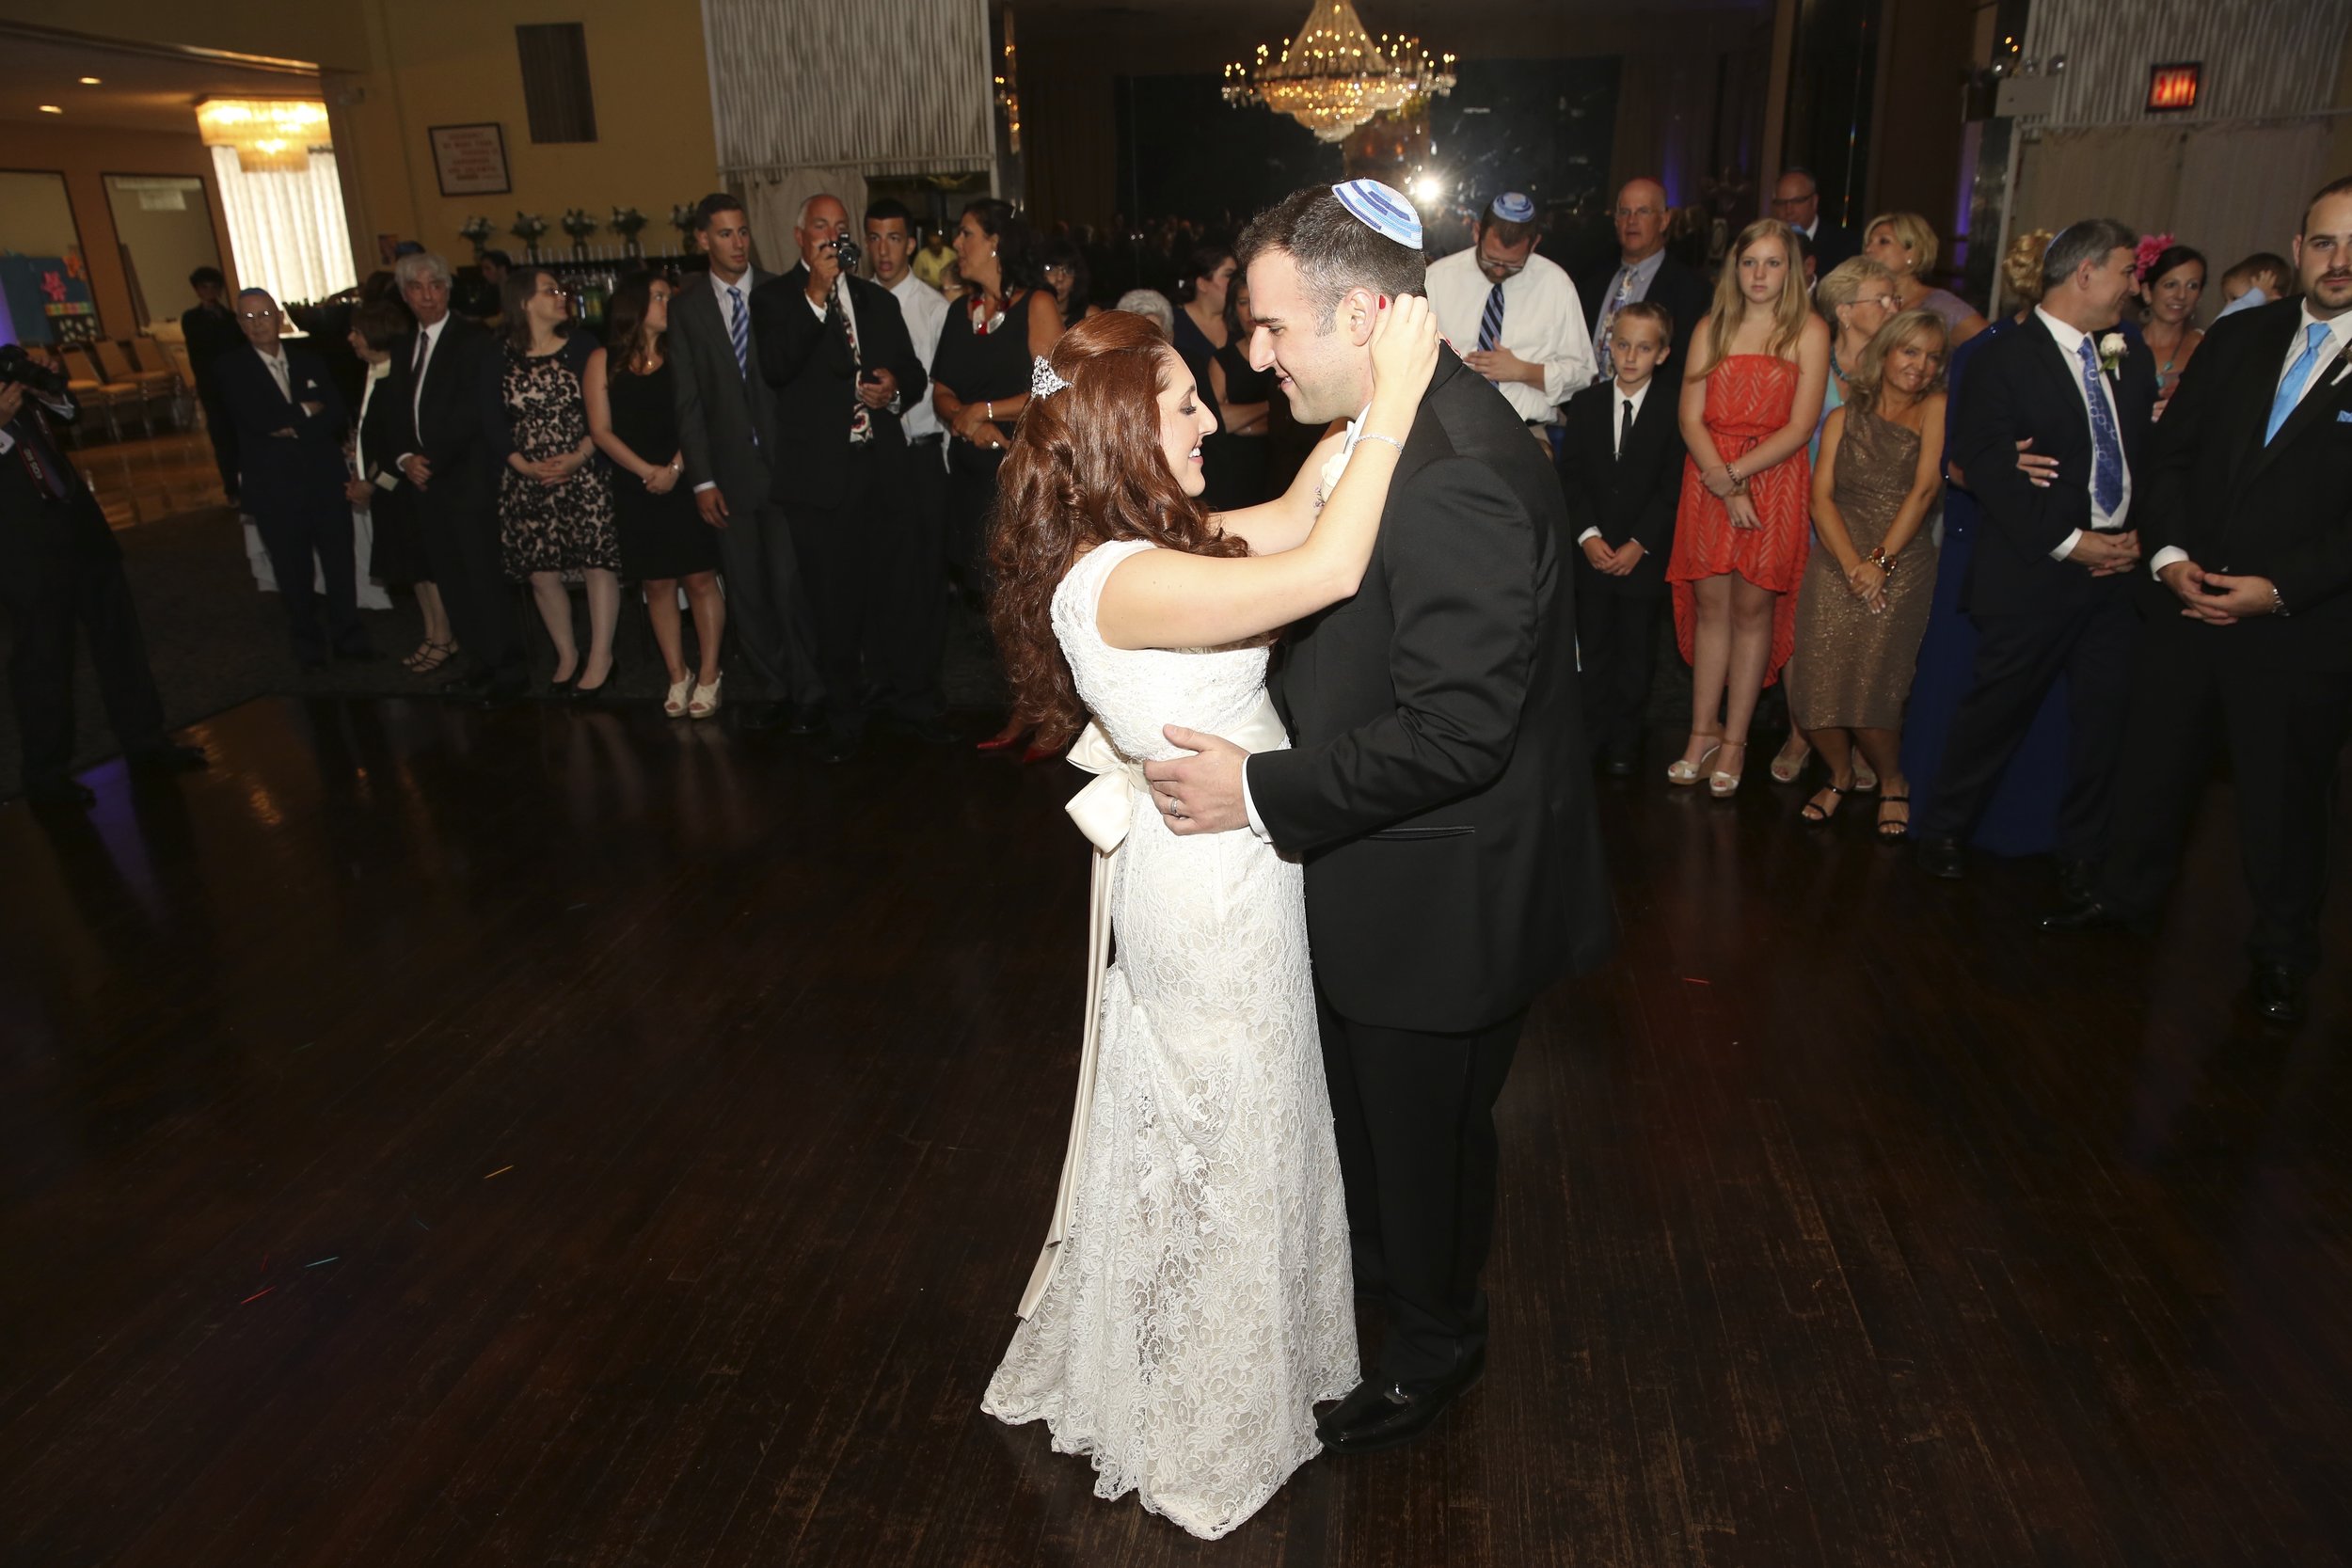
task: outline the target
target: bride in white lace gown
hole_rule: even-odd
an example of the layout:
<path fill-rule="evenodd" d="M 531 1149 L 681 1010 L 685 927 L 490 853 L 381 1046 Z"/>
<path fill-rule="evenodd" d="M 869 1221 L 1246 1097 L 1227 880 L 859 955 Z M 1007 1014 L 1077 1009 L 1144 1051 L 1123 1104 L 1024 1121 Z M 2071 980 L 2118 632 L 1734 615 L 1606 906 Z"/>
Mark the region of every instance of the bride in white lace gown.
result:
<path fill-rule="evenodd" d="M 1115 312 L 1086 321 L 1061 339 L 1004 465 L 996 548 L 998 637 L 1025 718 L 1093 722 L 1072 758 L 1104 776 L 1072 809 L 1097 842 L 1118 847 L 1104 866 L 1117 959 L 1104 973 L 1055 1233 L 983 1407 L 1009 1424 L 1044 1419 L 1057 1451 L 1089 1455 L 1102 1498 L 1127 1494 L 1201 1538 L 1221 1537 L 1250 1517 L 1318 1448 L 1313 1406 L 1359 1382 L 1345 1212 L 1311 990 L 1301 872 L 1249 832 L 1178 838 L 1150 803 L 1139 764 L 1178 753 L 1162 730 L 1173 723 L 1265 749 L 1287 744 L 1264 688 L 1268 633 L 1354 594 L 1371 552 L 1391 474 L 1437 358 L 1425 300 L 1372 306 L 1376 394 L 1318 512 L 1319 451 L 1283 501 L 1211 519 L 1200 508 L 1200 438 L 1216 428 L 1181 360 L 1142 318 Z"/>

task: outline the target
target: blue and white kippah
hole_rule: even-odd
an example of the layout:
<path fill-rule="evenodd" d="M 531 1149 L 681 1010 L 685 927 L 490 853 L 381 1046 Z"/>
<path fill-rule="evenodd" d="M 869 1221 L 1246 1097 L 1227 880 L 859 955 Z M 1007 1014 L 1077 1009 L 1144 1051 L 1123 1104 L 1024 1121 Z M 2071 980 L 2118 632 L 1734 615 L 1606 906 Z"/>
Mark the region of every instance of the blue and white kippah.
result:
<path fill-rule="evenodd" d="M 1533 221 L 1535 215 L 1535 208 L 1531 198 L 1523 193 L 1513 191 L 1498 195 L 1491 203 L 1490 212 L 1497 218 L 1513 223 L 1525 223 Z"/>
<path fill-rule="evenodd" d="M 1332 186 L 1334 194 L 1350 214 L 1378 233 L 1401 245 L 1419 249 L 1423 242 L 1422 225 L 1417 213 L 1404 194 L 1379 182 L 1369 179 L 1359 179 Z"/>

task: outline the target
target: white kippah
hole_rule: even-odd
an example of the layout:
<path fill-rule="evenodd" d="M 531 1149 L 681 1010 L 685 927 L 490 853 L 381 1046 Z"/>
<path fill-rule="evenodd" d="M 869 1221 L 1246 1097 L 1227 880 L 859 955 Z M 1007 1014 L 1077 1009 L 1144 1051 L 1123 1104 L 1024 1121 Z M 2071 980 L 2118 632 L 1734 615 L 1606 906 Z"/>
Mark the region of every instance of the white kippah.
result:
<path fill-rule="evenodd" d="M 1350 214 L 1378 233 L 1401 245 L 1419 249 L 1423 242 L 1423 228 L 1417 213 L 1404 194 L 1379 182 L 1369 179 L 1359 179 L 1332 186 L 1334 194 Z"/>

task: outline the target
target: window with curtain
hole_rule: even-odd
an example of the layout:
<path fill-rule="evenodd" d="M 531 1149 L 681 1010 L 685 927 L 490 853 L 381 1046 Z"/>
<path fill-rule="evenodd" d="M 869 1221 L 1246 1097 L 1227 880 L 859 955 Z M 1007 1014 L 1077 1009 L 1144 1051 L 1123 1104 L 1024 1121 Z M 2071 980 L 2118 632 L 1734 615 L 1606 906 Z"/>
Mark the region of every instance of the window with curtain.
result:
<path fill-rule="evenodd" d="M 310 149 L 308 167 L 300 172 L 246 173 L 233 147 L 212 149 L 240 286 L 267 289 L 281 305 L 322 299 L 356 284 L 357 280 L 335 156 L 331 148 Z"/>

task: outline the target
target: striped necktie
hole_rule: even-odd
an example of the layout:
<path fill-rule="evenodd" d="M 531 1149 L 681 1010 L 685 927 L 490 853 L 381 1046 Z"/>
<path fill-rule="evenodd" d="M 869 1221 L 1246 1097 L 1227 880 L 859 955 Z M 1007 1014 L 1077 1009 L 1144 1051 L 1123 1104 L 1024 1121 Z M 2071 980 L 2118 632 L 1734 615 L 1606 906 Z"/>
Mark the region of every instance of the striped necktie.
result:
<path fill-rule="evenodd" d="M 1482 352 L 1494 349 L 1498 345 L 1504 313 L 1503 283 L 1498 282 L 1492 285 L 1483 312 L 1476 347 Z"/>
<path fill-rule="evenodd" d="M 730 334 L 734 354 L 739 365 L 739 374 L 749 379 L 748 362 L 750 344 L 746 309 L 739 287 L 728 284 L 726 290 L 730 302 Z"/>
<path fill-rule="evenodd" d="M 1596 344 L 1599 375 L 1603 380 L 1613 375 L 1613 353 L 1611 346 L 1613 323 L 1620 310 L 1630 302 L 1634 275 L 1631 266 L 1621 266 L 1610 293 L 1598 323 Z"/>

